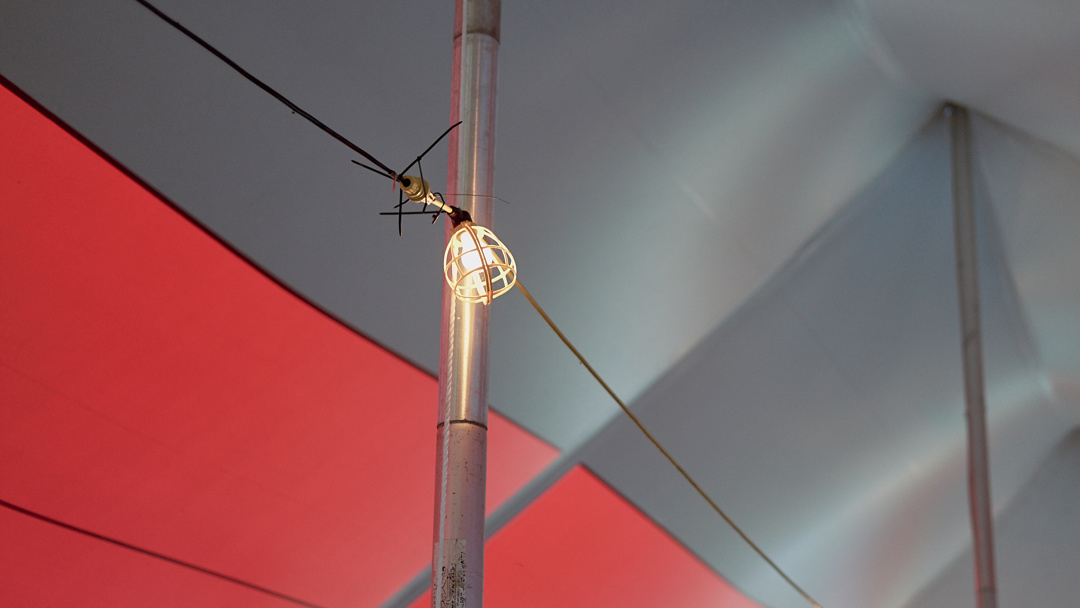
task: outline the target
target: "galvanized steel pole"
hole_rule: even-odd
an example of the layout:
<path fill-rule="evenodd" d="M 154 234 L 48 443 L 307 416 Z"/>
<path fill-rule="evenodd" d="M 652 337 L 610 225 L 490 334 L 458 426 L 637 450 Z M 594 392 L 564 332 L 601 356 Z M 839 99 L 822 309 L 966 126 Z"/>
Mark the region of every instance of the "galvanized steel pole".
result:
<path fill-rule="evenodd" d="M 432 579 L 433 608 L 481 608 L 483 599 L 484 534 L 487 428 L 487 357 L 488 305 L 457 301 L 444 283 L 436 480 L 436 503 Z M 493 194 L 497 65 L 500 31 L 500 0 L 456 0 L 451 101 L 451 123 L 461 120 L 463 124 L 450 135 L 447 192 L 486 195 Z M 492 226 L 492 199 L 469 196 L 450 202 L 468 211 L 477 225 Z M 448 221 L 447 239 L 452 231 Z"/>
<path fill-rule="evenodd" d="M 954 225 L 963 358 L 963 367 L 967 422 L 969 500 L 972 524 L 976 601 L 977 608 L 997 608 L 993 542 L 993 525 L 989 473 L 979 297 L 977 274 L 975 222 L 972 188 L 970 142 L 970 121 L 967 109 L 950 103 L 950 121 L 954 207 Z"/>

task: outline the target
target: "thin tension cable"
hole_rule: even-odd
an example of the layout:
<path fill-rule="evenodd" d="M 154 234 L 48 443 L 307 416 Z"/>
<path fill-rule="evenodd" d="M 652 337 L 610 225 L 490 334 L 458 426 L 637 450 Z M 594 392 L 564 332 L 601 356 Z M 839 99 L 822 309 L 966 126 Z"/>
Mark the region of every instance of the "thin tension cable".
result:
<path fill-rule="evenodd" d="M 240 579 L 146 549 L 63 522 L 0 499 L 0 506 L 43 522 L 127 549 L 155 558 L 191 569 L 258 592 L 291 602 L 295 604 L 309 608 L 323 608 L 322 606 L 292 597 L 285 594 L 250 583 Z"/>
<path fill-rule="evenodd" d="M 639 419 L 614 392 L 556 325 L 518 279 L 516 286 L 553 331 L 644 435 L 723 520 L 777 573 L 797 592 L 815 608 L 823 608 L 812 597 L 797 584 L 756 544 L 748 536 L 717 504 L 646 428 Z"/>
<path fill-rule="evenodd" d="M 371 162 L 384 171 L 386 176 L 398 182 L 398 174 L 354 143 L 335 131 L 301 108 L 271 87 L 254 76 L 200 37 L 155 7 L 145 0 L 134 0 L 141 5 L 194 41 L 235 70 L 251 82 L 271 95 L 293 111 Z"/>

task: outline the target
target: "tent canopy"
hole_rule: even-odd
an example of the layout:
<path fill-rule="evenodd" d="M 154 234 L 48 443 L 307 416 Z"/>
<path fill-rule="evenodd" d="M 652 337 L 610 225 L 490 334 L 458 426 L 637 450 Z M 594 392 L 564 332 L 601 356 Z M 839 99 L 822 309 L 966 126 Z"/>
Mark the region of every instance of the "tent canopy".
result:
<path fill-rule="evenodd" d="M 503 3 L 496 183 L 496 230 L 518 260 L 521 278 L 580 349 L 727 511 L 807 590 L 829 608 L 954 606 L 970 587 L 962 404 L 945 99 L 974 112 L 975 199 L 1002 604 L 1059 606 L 1080 594 L 1076 578 L 1054 564 L 1075 564 L 1080 518 L 1073 517 L 1080 384 L 1080 8 L 1068 3 L 870 0 L 729 2 Z M 399 238 L 392 221 L 376 215 L 397 202 L 384 180 L 349 163 L 354 156 L 131 0 L 1 5 L 0 221 L 0 501 L 216 574 L 125 549 L 8 508 L 0 510 L 0 598 L 24 605 L 289 605 L 253 586 L 326 607 L 420 604 L 430 550 L 442 231 L 418 220 Z M 520 297 L 510 294 L 494 303 L 491 339 L 491 435 L 487 596 L 491 605 L 805 605 L 727 529 L 628 423 Z M 406 165 L 448 126 L 452 4 L 160 2 L 161 8 L 313 114 L 394 167 Z M 440 188 L 446 150 L 438 146 L 424 162 L 426 177 Z"/>

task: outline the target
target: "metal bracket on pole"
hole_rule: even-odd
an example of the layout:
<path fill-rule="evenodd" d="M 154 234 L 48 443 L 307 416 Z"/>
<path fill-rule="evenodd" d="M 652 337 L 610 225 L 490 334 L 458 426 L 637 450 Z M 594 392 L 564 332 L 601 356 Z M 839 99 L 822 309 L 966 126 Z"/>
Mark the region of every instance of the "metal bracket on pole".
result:
<path fill-rule="evenodd" d="M 990 490 L 979 295 L 977 273 L 975 221 L 972 188 L 969 114 L 965 107 L 951 104 L 946 106 L 950 119 L 955 241 L 962 344 L 968 444 L 968 481 L 972 529 L 977 608 L 996 608 L 996 587 L 994 561 L 992 508 Z"/>

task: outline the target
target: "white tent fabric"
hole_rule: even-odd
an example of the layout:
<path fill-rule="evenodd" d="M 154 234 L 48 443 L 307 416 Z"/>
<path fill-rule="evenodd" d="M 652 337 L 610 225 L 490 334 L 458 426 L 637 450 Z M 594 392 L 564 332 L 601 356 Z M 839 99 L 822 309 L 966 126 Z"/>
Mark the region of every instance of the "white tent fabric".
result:
<path fill-rule="evenodd" d="M 818 582 L 829 591 L 820 601 L 841 606 L 901 605 L 968 542 L 962 379 L 956 343 L 958 328 L 946 125 L 938 119 L 907 148 L 903 155 L 817 234 L 779 274 L 637 401 L 647 422 L 705 484 L 801 578 Z M 1032 349 L 993 213 L 980 187 L 979 257 L 994 496 L 999 508 L 1005 505 L 1069 427 Z M 768 606 L 796 605 L 798 599 L 745 551 L 730 551 L 735 536 L 710 524 L 716 516 L 692 500 L 692 493 L 627 421 L 618 420 L 590 445 L 585 461 L 733 581 Z M 771 432 L 747 434 L 745 424 Z"/>
<path fill-rule="evenodd" d="M 1010 504 L 998 516 L 996 526 L 997 542 L 1009 550 L 1000 552 L 998 559 L 1001 596 L 1001 605 L 1017 606 L 1022 605 L 1048 606 L 1069 605 L 1080 594 L 1080 587 L 1073 574 L 1080 557 L 1080 536 L 1075 526 L 1047 525 L 1047 522 L 1065 522 L 1076 519 L 1080 502 L 1075 481 L 1077 471 L 1080 466 L 1080 435 L 1074 431 L 1058 445 Z M 929 608 L 971 605 L 971 553 L 968 549 L 960 555 L 911 601 L 908 605 Z"/>

